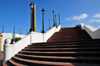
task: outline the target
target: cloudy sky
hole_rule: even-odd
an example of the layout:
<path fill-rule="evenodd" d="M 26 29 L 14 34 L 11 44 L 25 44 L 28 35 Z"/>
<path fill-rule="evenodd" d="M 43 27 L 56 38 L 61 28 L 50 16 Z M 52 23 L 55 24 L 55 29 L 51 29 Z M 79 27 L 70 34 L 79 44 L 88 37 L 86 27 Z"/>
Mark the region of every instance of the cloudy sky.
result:
<path fill-rule="evenodd" d="M 36 12 L 37 28 L 37 32 L 41 32 L 42 28 L 42 11 L 41 11 L 43 7 L 45 9 L 44 16 L 45 27 L 45 31 L 48 31 L 49 25 L 49 21 L 48 21 L 50 18 L 50 25 L 52 28 L 53 24 L 53 15 L 52 11 L 54 10 L 55 11 L 55 15 L 57 15 L 57 24 L 58 22 L 58 14 L 60 14 L 60 20 L 62 27 L 73 27 L 77 24 L 83 23 L 87 25 L 90 25 L 96 28 L 100 28 L 100 0 L 0 0 L 0 32 L 2 32 L 2 26 L 4 25 L 5 30 L 3 31 L 7 33 L 12 33 L 13 31 L 13 27 L 14 25 L 16 29 L 16 33 L 20 34 L 19 33 L 20 31 L 20 27 L 22 30 L 22 34 L 26 34 L 26 28 L 29 32 L 30 26 L 30 18 L 31 14 L 30 12 L 30 8 L 29 4 L 34 1 L 36 5 Z"/>

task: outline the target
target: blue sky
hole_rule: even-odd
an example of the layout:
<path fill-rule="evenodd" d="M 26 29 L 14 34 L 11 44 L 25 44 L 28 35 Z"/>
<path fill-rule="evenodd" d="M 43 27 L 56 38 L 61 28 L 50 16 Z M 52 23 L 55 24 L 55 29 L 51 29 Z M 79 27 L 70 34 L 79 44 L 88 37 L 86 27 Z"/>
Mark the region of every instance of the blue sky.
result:
<path fill-rule="evenodd" d="M 12 33 L 13 31 L 13 26 L 15 26 L 16 30 L 15 32 L 18 34 L 20 33 L 20 27 L 22 30 L 22 34 L 26 34 L 26 30 L 27 28 L 29 32 L 30 27 L 30 23 L 31 21 L 30 17 L 31 15 L 30 8 L 29 4 L 34 1 L 36 5 L 36 12 L 37 28 L 37 32 L 41 32 L 42 28 L 42 11 L 41 11 L 43 7 L 45 9 L 44 16 L 45 27 L 45 31 L 47 31 L 49 27 L 49 21 L 48 21 L 50 18 L 50 24 L 52 28 L 53 24 L 53 16 L 52 12 L 53 10 L 55 11 L 55 15 L 57 15 L 57 23 L 58 21 L 58 14 L 60 14 L 60 18 L 61 26 L 64 27 L 73 27 L 77 24 L 83 23 L 87 25 L 90 25 L 96 28 L 100 28 L 100 0 L 0 0 L 0 32 L 2 32 L 2 27 L 4 24 L 5 28 L 4 32 L 7 33 Z"/>

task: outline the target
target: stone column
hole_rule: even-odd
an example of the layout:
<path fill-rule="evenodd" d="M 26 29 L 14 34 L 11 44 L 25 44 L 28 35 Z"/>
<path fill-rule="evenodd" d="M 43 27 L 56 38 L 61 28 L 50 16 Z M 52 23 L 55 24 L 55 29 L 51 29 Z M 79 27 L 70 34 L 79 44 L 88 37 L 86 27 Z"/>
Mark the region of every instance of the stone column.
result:
<path fill-rule="evenodd" d="M 37 31 L 36 28 L 37 30 L 36 25 L 36 6 L 35 3 L 33 8 L 34 10 L 34 14 L 33 12 L 34 16 L 33 18 L 34 18 L 33 22 L 34 20 L 34 25 L 33 28 L 35 33 Z"/>

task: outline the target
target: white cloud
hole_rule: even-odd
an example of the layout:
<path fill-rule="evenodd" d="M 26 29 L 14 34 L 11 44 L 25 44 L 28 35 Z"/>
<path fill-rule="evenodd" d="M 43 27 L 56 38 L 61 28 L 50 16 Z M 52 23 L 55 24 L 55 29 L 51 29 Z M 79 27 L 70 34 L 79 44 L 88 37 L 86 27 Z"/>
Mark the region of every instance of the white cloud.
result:
<path fill-rule="evenodd" d="M 88 23 L 96 22 L 100 22 L 100 19 L 96 20 L 95 19 L 91 19 L 91 21 L 90 19 Z"/>
<path fill-rule="evenodd" d="M 75 16 L 71 19 L 75 20 L 79 20 L 84 19 L 88 16 L 85 12 L 84 14 L 82 14 L 79 16 Z"/>
<path fill-rule="evenodd" d="M 99 12 L 98 14 L 96 14 L 92 17 L 98 17 L 96 18 L 100 17 L 100 16 Z"/>
<path fill-rule="evenodd" d="M 95 20 L 95 22 L 100 22 L 100 20 Z"/>
<path fill-rule="evenodd" d="M 89 22 L 94 22 L 94 19 L 90 19 L 92 20 L 89 20 Z"/>
<path fill-rule="evenodd" d="M 64 19 L 67 20 L 71 20 L 68 18 Z"/>

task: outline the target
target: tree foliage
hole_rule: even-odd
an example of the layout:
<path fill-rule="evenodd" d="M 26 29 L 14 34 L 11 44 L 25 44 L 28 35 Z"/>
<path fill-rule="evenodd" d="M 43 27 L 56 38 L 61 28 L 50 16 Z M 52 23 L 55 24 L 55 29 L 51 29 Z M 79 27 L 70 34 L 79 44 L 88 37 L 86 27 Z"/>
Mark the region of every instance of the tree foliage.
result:
<path fill-rule="evenodd" d="M 14 38 L 15 42 L 19 41 L 21 38 L 22 37 L 16 37 Z M 13 37 L 11 41 L 12 43 L 13 39 Z"/>
<path fill-rule="evenodd" d="M 22 37 L 16 37 L 14 38 L 15 42 L 19 41 L 21 38 Z"/>

